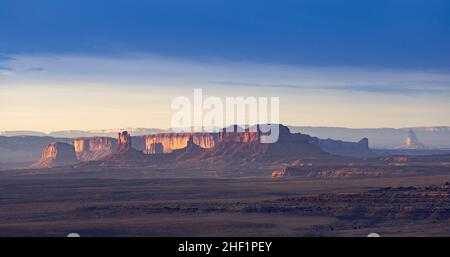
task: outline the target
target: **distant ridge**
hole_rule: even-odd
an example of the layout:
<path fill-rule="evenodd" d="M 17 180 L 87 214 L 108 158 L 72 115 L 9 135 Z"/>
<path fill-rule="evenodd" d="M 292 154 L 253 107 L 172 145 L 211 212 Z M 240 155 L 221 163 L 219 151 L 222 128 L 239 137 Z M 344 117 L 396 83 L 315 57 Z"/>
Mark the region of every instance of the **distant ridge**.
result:
<path fill-rule="evenodd" d="M 168 130 L 153 128 L 122 128 L 118 129 L 113 129 L 91 130 L 67 130 L 55 131 L 48 133 L 41 132 L 37 131 L 26 130 L 8 131 L 0 131 L 0 136 L 5 136 L 9 137 L 16 136 L 45 136 L 63 138 L 93 137 L 97 136 L 110 137 L 115 138 L 119 132 L 124 131 L 128 131 L 135 136 L 147 135 L 151 134 L 168 132 Z"/>
<path fill-rule="evenodd" d="M 154 128 L 123 128 L 119 129 L 114 129 L 92 130 L 85 131 L 79 130 L 75 130 L 57 131 L 51 132 L 47 135 L 54 137 L 76 138 L 79 137 L 92 137 L 96 136 L 111 137 L 116 137 L 119 132 L 123 131 L 127 131 L 135 136 L 139 136 L 165 132 L 166 130 Z"/>
<path fill-rule="evenodd" d="M 24 131 L 4 131 L 0 132 L 0 136 L 5 136 L 9 137 L 16 136 L 48 136 L 47 134 L 42 132 L 34 131 L 22 130 Z"/>
<path fill-rule="evenodd" d="M 356 128 L 334 127 L 295 126 L 288 126 L 292 133 L 301 133 L 324 139 L 331 138 L 331 139 L 355 142 L 363 138 L 368 138 L 371 148 L 380 149 L 394 149 L 403 143 L 406 134 L 409 130 L 413 130 L 420 139 L 423 144 L 432 149 L 446 149 L 450 148 L 450 126 L 433 126 L 409 127 L 394 129 L 396 128 Z M 120 131 L 128 131 L 134 136 L 140 136 L 161 133 L 171 133 L 175 131 L 168 129 L 169 130 L 154 128 L 125 128 L 123 129 L 84 130 L 73 130 L 57 131 L 46 134 L 46 133 L 35 131 L 10 131 L 0 132 L 0 136 L 48 136 L 62 138 L 94 137 L 98 136 L 115 138 Z"/>
<path fill-rule="evenodd" d="M 429 148 L 438 149 L 446 149 L 450 148 L 450 126 L 411 127 L 399 128 L 355 128 L 333 127 L 293 126 L 289 126 L 292 132 L 299 132 L 324 139 L 331 138 L 336 140 L 353 141 L 357 141 L 363 138 L 368 138 L 371 149 L 394 149 L 402 144 L 408 131 L 413 130 L 422 143 Z"/>

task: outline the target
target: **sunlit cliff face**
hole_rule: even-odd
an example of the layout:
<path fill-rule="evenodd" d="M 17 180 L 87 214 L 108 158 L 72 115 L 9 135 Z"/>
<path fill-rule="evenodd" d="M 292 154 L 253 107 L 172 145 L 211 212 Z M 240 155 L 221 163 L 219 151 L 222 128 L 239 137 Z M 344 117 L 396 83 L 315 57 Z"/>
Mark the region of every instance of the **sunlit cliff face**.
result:
<path fill-rule="evenodd" d="M 75 152 L 75 148 L 72 145 L 65 143 L 58 142 L 54 142 L 47 145 L 42 152 L 42 158 L 31 167 L 36 168 L 50 168 L 55 166 L 72 164 L 78 161 L 77 160 Z"/>
<path fill-rule="evenodd" d="M 56 159 L 56 157 L 58 152 L 57 147 L 57 143 L 52 143 L 48 145 L 44 148 L 42 155 L 42 158 L 45 159 Z"/>
<path fill-rule="evenodd" d="M 187 147 L 188 142 L 190 137 L 192 136 L 194 144 L 198 145 L 199 147 L 207 149 L 215 147 L 217 135 L 212 133 L 176 133 L 174 134 L 163 134 L 151 135 L 146 137 L 146 148 L 145 152 L 148 154 L 152 154 L 155 150 L 154 144 L 161 144 L 163 149 L 163 153 L 169 153 L 174 150 L 181 149 Z"/>
<path fill-rule="evenodd" d="M 87 140 L 82 138 L 78 138 L 74 140 L 74 143 L 75 151 L 77 154 L 78 155 L 83 152 L 86 151 L 86 146 L 85 148 L 86 141 Z"/>
<path fill-rule="evenodd" d="M 65 143 L 58 142 L 54 142 L 47 145 L 44 149 L 42 155 L 42 159 L 51 159 L 55 160 L 61 158 L 73 158 L 74 156 L 74 150 L 73 146 L 70 145 Z"/>
<path fill-rule="evenodd" d="M 132 146 L 131 139 L 130 133 L 129 135 L 127 131 L 123 131 L 125 132 L 119 133 L 118 138 L 118 151 L 125 151 L 131 149 Z"/>
<path fill-rule="evenodd" d="M 251 132 L 247 131 L 245 132 L 239 132 L 231 133 L 223 132 L 219 133 L 219 137 L 218 141 L 221 142 L 235 142 L 242 143 L 259 142 L 260 138 L 260 134 L 257 132 Z"/>
<path fill-rule="evenodd" d="M 74 140 L 74 144 L 75 150 L 77 153 L 89 151 L 96 151 L 109 150 L 111 149 L 113 144 L 113 140 L 112 138 L 104 137 L 94 137 L 90 138 L 78 138 Z"/>
<path fill-rule="evenodd" d="M 75 139 L 73 143 L 78 160 L 91 160 L 99 158 L 104 155 L 108 154 L 113 149 L 115 142 L 112 138 L 104 137 L 94 137 L 90 138 L 79 138 Z"/>

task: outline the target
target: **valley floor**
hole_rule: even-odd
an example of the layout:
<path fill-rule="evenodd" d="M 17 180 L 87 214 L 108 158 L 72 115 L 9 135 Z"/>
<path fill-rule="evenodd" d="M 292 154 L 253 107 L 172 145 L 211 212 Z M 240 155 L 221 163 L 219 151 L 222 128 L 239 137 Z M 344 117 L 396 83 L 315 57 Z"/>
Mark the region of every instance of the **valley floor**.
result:
<path fill-rule="evenodd" d="M 0 177 L 0 236 L 64 236 L 74 231 L 83 236 L 365 236 L 373 231 L 384 236 L 450 236 L 450 187 L 444 185 L 450 178 L 450 173 L 426 175 L 387 177 L 342 178 L 317 178 L 295 177 L 273 179 L 269 177 L 251 177 L 235 179 L 223 178 L 98 178 L 85 178 L 81 175 L 69 177 L 61 176 L 44 177 L 34 174 L 11 176 L 11 172 L 1 172 Z"/>

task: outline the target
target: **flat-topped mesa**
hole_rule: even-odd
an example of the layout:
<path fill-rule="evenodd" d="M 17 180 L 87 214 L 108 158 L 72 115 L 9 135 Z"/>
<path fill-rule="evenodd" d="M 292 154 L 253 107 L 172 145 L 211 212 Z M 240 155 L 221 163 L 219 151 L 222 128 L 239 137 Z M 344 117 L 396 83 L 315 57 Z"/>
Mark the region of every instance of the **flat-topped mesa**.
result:
<path fill-rule="evenodd" d="M 300 134 L 291 134 L 287 127 L 279 124 L 274 124 L 267 127 L 257 126 L 251 127 L 243 131 L 232 132 L 233 128 L 222 130 L 219 134 L 217 146 L 209 151 L 203 152 L 199 159 L 215 162 L 221 161 L 226 162 L 263 162 L 267 163 L 275 161 L 278 162 L 291 161 L 299 158 L 299 157 L 316 159 L 320 157 L 324 157 L 328 158 L 328 154 L 324 152 L 317 146 L 309 143 L 307 136 Z"/>
<path fill-rule="evenodd" d="M 75 139 L 73 143 L 75 148 L 76 153 L 78 160 L 85 161 L 95 160 L 100 158 L 110 153 L 118 142 L 116 140 L 108 137 L 93 137 L 91 138 L 79 138 Z"/>
<path fill-rule="evenodd" d="M 118 146 L 117 151 L 120 152 L 126 151 L 130 150 L 132 146 L 131 145 L 131 137 L 127 131 L 124 131 L 118 134 Z"/>
<path fill-rule="evenodd" d="M 281 141 L 288 142 L 298 142 L 300 141 L 305 142 L 306 139 L 290 133 L 289 128 L 283 125 L 279 124 L 274 124 L 270 125 L 265 125 L 268 127 L 263 129 L 261 125 L 257 125 L 244 129 L 236 125 L 223 129 L 219 133 L 218 142 L 226 142 L 249 143 L 262 143 L 262 136 L 267 136 L 278 133 L 278 140 L 275 142 Z"/>
<path fill-rule="evenodd" d="M 367 138 L 364 138 L 357 142 L 346 142 L 341 140 L 325 139 L 320 139 L 316 137 L 309 137 L 310 143 L 318 145 L 324 151 L 335 155 L 355 157 L 372 157 L 376 155 L 370 150 L 369 146 L 369 142 Z"/>
<path fill-rule="evenodd" d="M 75 147 L 66 143 L 58 142 L 54 142 L 47 145 L 42 152 L 42 156 L 39 161 L 32 165 L 32 168 L 51 168 L 57 166 L 61 166 L 74 164 L 78 161 L 76 157 Z"/>
<path fill-rule="evenodd" d="M 188 144 L 189 139 L 192 138 L 193 143 L 201 148 L 207 149 L 212 148 L 216 145 L 217 137 L 217 133 L 212 133 L 201 132 L 197 133 L 166 133 L 160 134 L 150 135 L 146 137 L 146 149 L 144 152 L 147 154 L 153 154 L 159 152 L 155 152 L 155 149 L 161 147 L 154 144 L 158 144 L 162 145 L 162 149 L 163 153 L 170 153 L 175 150 L 186 148 Z"/>

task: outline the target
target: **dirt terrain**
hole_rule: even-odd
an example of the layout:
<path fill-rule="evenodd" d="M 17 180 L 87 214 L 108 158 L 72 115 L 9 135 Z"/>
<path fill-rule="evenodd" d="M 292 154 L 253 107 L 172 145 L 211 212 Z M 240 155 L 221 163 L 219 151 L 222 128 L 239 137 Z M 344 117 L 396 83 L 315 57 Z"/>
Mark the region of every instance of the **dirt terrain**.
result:
<path fill-rule="evenodd" d="M 249 172 L 247 177 L 232 178 L 208 176 L 193 178 L 183 176 L 188 173 L 211 174 L 210 169 L 203 172 L 185 170 L 180 177 L 173 176 L 174 171 L 168 170 L 165 178 L 158 178 L 164 171 L 157 172 L 132 170 L 111 170 L 102 172 L 76 171 L 65 171 L 61 168 L 56 170 L 22 171 L 1 171 L 0 176 L 0 236 L 64 236 L 73 231 L 85 236 L 364 236 L 371 232 L 377 232 L 384 236 L 450 236 L 450 213 L 449 186 L 444 183 L 450 180 L 450 172 L 425 173 L 375 177 L 293 177 L 271 178 L 270 171 L 254 176 L 258 171 Z"/>

